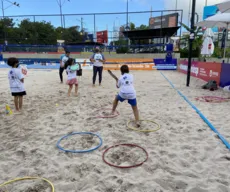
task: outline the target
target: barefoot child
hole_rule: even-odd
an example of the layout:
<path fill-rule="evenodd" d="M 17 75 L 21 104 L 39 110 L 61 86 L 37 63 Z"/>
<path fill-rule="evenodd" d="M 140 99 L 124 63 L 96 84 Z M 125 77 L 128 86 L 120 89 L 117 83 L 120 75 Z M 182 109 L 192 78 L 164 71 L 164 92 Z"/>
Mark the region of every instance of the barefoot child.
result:
<path fill-rule="evenodd" d="M 11 67 L 12 67 L 9 72 L 8 75 L 9 82 L 12 95 L 13 97 L 14 95 L 14 102 L 16 111 L 18 112 L 22 110 L 23 100 L 23 96 L 27 94 L 26 93 L 24 86 L 24 76 L 22 73 L 22 72 L 21 68 L 18 68 L 19 64 L 19 62 L 17 58 L 16 58 L 13 57 L 8 59 L 7 64 Z"/>
<path fill-rule="evenodd" d="M 134 115 L 137 126 L 139 126 L 138 120 L 139 122 L 139 114 L 137 106 L 136 96 L 136 92 L 133 85 L 133 75 L 129 74 L 129 69 L 127 65 L 123 65 L 120 69 L 122 76 L 118 79 L 110 70 L 109 72 L 112 77 L 116 80 L 117 84 L 117 88 L 120 88 L 119 94 L 116 97 L 113 103 L 112 115 L 113 114 L 114 114 L 117 107 L 119 101 L 122 102 L 126 100 L 128 100 L 128 103 L 131 105 Z"/>
<path fill-rule="evenodd" d="M 72 87 L 73 89 L 73 85 L 75 85 L 75 96 L 77 96 L 78 90 L 78 86 L 77 75 L 76 71 L 79 69 L 76 67 L 75 68 L 75 63 L 74 59 L 70 58 L 70 60 L 69 58 L 65 64 L 65 68 L 67 73 L 68 78 L 67 76 L 67 85 L 69 85 L 68 95 L 70 98 Z"/>

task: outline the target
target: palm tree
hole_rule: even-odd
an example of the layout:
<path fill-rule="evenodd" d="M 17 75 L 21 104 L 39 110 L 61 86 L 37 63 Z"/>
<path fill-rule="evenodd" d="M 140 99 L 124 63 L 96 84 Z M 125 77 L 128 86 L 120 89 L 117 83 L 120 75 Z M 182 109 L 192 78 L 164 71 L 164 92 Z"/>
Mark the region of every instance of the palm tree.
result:
<path fill-rule="evenodd" d="M 202 27 L 195 27 L 194 30 L 195 40 L 194 38 L 193 45 L 193 54 L 197 55 L 196 56 L 196 57 L 200 57 L 202 44 L 203 41 L 202 38 L 203 35 L 201 34 L 202 32 Z M 189 35 L 184 35 L 181 39 L 182 42 L 183 40 L 186 44 L 187 45 L 189 44 L 190 35 L 188 34 Z M 180 25 L 189 32 L 191 31 L 191 28 L 186 25 L 185 24 L 180 22 Z M 181 51 L 187 51 L 188 53 L 188 46 L 185 46 L 185 48 Z"/>

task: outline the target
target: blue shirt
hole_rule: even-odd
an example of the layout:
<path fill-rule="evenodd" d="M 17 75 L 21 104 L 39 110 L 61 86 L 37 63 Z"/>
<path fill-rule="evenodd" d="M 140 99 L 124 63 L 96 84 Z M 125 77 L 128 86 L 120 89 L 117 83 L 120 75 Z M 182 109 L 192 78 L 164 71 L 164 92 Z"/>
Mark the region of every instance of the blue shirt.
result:
<path fill-rule="evenodd" d="M 66 54 L 62 54 L 60 57 L 61 62 L 62 60 L 65 55 Z"/>

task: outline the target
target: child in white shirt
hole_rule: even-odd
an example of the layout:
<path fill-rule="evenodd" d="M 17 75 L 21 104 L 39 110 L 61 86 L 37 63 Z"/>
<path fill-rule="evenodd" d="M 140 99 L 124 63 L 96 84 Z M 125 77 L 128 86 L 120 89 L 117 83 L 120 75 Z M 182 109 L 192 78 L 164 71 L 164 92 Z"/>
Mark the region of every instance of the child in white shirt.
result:
<path fill-rule="evenodd" d="M 116 97 L 113 104 L 112 114 L 114 114 L 117 107 L 119 101 L 122 102 L 126 100 L 128 100 L 128 102 L 131 106 L 132 107 L 135 118 L 135 119 L 137 126 L 139 126 L 139 122 L 138 124 L 139 118 L 139 114 L 137 106 L 136 96 L 136 92 L 133 85 L 133 75 L 131 74 L 129 74 L 129 69 L 127 65 L 123 65 L 120 69 L 122 75 L 119 79 L 115 80 L 117 81 L 117 88 L 120 88 L 119 94 Z"/>
<path fill-rule="evenodd" d="M 77 72 L 76 72 L 77 70 L 71 68 L 71 66 L 74 66 L 75 64 L 75 60 L 71 58 L 70 59 L 69 58 L 65 64 L 65 68 L 67 73 L 68 78 L 67 76 L 67 85 L 69 85 L 68 95 L 70 98 L 71 91 L 73 87 L 74 84 L 75 86 L 75 96 L 77 96 L 78 92 L 78 85 L 77 76 Z"/>
<path fill-rule="evenodd" d="M 10 87 L 11 92 L 14 97 L 14 102 L 17 113 L 18 112 L 22 110 L 23 100 L 23 96 L 27 95 L 26 94 L 25 88 L 24 85 L 24 76 L 22 73 L 22 72 L 21 68 L 17 67 L 19 66 L 19 62 L 17 58 L 16 58 L 13 57 L 8 59 L 7 63 L 11 68 L 8 74 L 8 76 Z"/>

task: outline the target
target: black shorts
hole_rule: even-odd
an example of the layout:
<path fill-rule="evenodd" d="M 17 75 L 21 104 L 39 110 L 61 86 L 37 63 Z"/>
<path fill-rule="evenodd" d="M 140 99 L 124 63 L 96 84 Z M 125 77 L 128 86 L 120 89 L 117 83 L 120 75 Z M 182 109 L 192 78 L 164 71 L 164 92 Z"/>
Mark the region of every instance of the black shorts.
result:
<path fill-rule="evenodd" d="M 20 92 L 12 93 L 12 96 L 25 96 L 26 95 L 26 91 L 22 91 L 24 92 Z"/>

